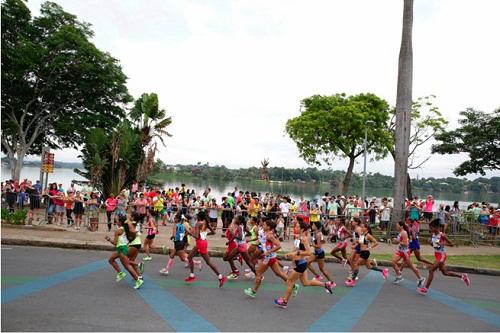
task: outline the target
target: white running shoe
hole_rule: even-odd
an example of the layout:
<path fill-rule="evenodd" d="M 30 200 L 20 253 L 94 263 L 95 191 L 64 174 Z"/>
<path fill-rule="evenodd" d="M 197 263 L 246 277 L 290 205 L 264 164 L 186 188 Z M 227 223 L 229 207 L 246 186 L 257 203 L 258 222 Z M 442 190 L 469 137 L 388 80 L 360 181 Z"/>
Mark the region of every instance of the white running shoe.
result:
<path fill-rule="evenodd" d="M 159 273 L 166 276 L 170 273 L 169 272 L 167 268 L 164 268 L 160 270 Z"/>

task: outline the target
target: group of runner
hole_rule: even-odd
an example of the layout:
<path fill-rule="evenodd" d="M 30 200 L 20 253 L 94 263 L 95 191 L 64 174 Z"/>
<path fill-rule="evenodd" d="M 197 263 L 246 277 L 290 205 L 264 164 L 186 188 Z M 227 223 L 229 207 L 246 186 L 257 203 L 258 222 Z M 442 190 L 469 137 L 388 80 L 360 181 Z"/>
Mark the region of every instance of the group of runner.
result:
<path fill-rule="evenodd" d="M 204 209 L 196 213 L 194 225 L 190 223 L 190 218 L 179 212 L 175 213 L 171 237 L 173 241 L 165 267 L 160 270 L 160 274 L 167 275 L 174 265 L 175 257 L 179 258 L 182 264 L 189 268 L 189 274 L 185 279 L 186 283 L 196 282 L 195 265 L 201 270 L 202 262 L 195 259 L 198 254 L 212 270 L 218 281 L 218 286 L 222 288 L 227 280 L 234 280 L 239 278 L 241 274 L 233 260 L 239 260 L 242 266 L 244 261 L 249 268 L 245 270 L 244 277 L 255 280 L 253 286 L 244 290 L 244 294 L 250 297 L 255 297 L 264 278 L 264 273 L 269 269 L 286 284 L 287 288 L 283 296 L 275 299 L 274 304 L 285 309 L 291 298 L 297 295 L 299 288 L 298 279 L 305 286 L 314 286 L 323 288 L 327 293 L 332 294 L 336 284 L 325 266 L 325 252 L 323 245 L 330 231 L 321 221 L 308 221 L 299 216 L 295 216 L 292 222 L 298 231 L 295 235 L 293 250 L 285 254 L 285 259 L 291 260 L 293 268 L 282 264 L 277 257 L 277 252 L 282 249 L 276 230 L 276 220 L 265 216 L 258 218 L 250 218 L 246 224 L 243 215 L 236 215 L 225 231 L 226 243 L 227 247 L 222 259 L 229 264 L 230 272 L 226 277 L 210 258 L 208 240 L 210 219 Z M 469 286 L 470 281 L 467 275 L 448 271 L 445 264 L 447 258 L 445 245 L 453 245 L 439 227 L 439 220 L 435 219 L 430 222 L 431 243 L 435 250 L 435 263 L 425 260 L 420 256 L 419 227 L 417 220 L 397 223 L 398 235 L 394 240 L 398 245 L 391 262 L 395 273 L 394 285 L 403 281 L 402 271 L 406 266 L 413 271 L 417 278 L 416 291 L 423 295 L 427 294 L 435 272 L 438 268 L 444 275 L 460 278 Z M 339 259 L 342 265 L 350 269 L 344 284 L 348 287 L 355 287 L 361 266 L 381 273 L 381 278 L 387 279 L 389 275 L 388 269 L 378 267 L 376 260 L 370 258 L 370 251 L 379 244 L 372 235 L 369 224 L 355 216 L 348 228 L 344 219 L 336 219 L 332 230 L 337 242 L 331 254 Z M 113 239 L 106 238 L 116 246 L 116 252 L 110 257 L 109 262 L 117 273 L 116 281 L 122 280 L 126 275 L 115 261 L 119 259 L 126 271 L 130 273 L 135 282 L 134 288 L 140 288 L 143 282 L 142 275 L 145 264 L 137 261 L 138 250 L 142 247 L 136 224 L 137 215 L 130 214 L 120 220 Z M 418 260 L 429 266 L 429 274 L 426 280 L 409 258 L 414 251 Z M 152 217 L 148 214 L 147 230 L 155 233 L 156 228 Z M 189 238 L 194 239 L 193 247 L 188 252 Z M 315 276 L 311 279 L 308 278 L 308 270 Z M 320 273 L 312 265 L 316 262 Z M 351 250 L 348 257 L 346 250 L 349 246 Z"/>

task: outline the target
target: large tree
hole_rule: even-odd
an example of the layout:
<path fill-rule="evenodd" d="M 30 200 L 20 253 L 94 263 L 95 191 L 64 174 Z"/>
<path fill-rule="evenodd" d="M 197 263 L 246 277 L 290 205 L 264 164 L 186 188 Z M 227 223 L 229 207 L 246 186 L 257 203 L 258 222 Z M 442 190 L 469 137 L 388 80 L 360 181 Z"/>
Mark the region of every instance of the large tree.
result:
<path fill-rule="evenodd" d="M 468 108 L 460 113 L 463 118 L 459 120 L 460 127 L 454 130 L 448 131 L 444 131 L 436 135 L 436 139 L 439 143 L 432 146 L 432 152 L 442 154 L 452 154 L 465 153 L 469 155 L 469 159 L 461 164 L 454 170 L 454 174 L 458 176 L 463 176 L 470 173 L 479 173 L 484 176 L 486 170 L 500 170 L 500 108 L 489 114 L 472 108 Z"/>
<path fill-rule="evenodd" d="M 394 202 L 393 221 L 397 222 L 403 220 L 403 206 L 406 188 L 408 169 L 408 160 L 410 133 L 412 98 L 413 68 L 412 36 L 413 16 L 413 0 L 404 0 L 403 13 L 402 36 L 399 56 L 396 103 L 395 152 L 394 188 L 393 192 Z"/>
<path fill-rule="evenodd" d="M 1 5 L 2 45 L 1 63 L 2 71 L 1 107 L 2 143 L 2 151 L 7 154 L 11 162 L 11 177 L 18 180 L 24 159 L 27 154 L 39 154 L 43 146 L 57 149 L 65 147 L 77 147 L 83 143 L 92 128 L 113 128 L 125 114 L 123 106 L 131 100 L 125 85 L 126 78 L 117 60 L 96 48 L 89 40 L 94 36 L 89 24 L 79 22 L 75 16 L 64 11 L 59 5 L 49 2 L 43 3 L 39 17 L 33 17 L 23 1 L 19 0 L 4 0 Z"/>
<path fill-rule="evenodd" d="M 431 157 L 428 153 L 421 157 L 421 147 L 428 143 L 434 138 L 436 134 L 445 130 L 445 126 L 448 124 L 447 120 L 443 117 L 437 106 L 433 102 L 436 96 L 430 95 L 424 97 L 420 97 L 416 100 L 412 102 L 410 136 L 409 141 L 408 166 L 408 170 L 421 168 Z M 392 116 L 387 128 L 395 138 L 396 133 L 395 129 L 396 121 L 395 123 L 396 112 L 395 108 L 391 110 Z M 412 193 L 411 180 L 407 173 L 406 193 L 408 197 L 413 197 Z M 393 142 L 389 147 L 389 151 L 394 159 L 396 158 L 395 147 Z"/>
<path fill-rule="evenodd" d="M 376 159 L 386 157 L 391 136 L 385 128 L 389 118 L 389 107 L 387 102 L 372 94 L 362 94 L 351 96 L 343 94 L 329 96 L 316 95 L 303 100 L 302 104 L 305 108 L 298 117 L 289 119 L 286 124 L 286 132 L 295 141 L 301 156 L 307 163 L 321 165 L 321 161 L 330 165 L 336 156 L 349 159 L 349 165 L 343 182 L 342 193 L 347 193 L 353 172 L 355 159 L 364 153 L 364 135 L 368 120 L 372 122 L 368 127 L 367 138 L 367 152 L 374 154 Z"/>

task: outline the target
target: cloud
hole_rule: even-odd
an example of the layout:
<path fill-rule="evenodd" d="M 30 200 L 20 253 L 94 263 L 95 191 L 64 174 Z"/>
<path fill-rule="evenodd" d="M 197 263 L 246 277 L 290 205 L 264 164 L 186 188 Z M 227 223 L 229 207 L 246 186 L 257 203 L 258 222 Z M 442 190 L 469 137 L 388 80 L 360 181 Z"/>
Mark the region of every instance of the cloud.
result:
<path fill-rule="evenodd" d="M 292 140 L 283 135 L 286 120 L 299 115 L 299 100 L 314 94 L 321 94 L 373 92 L 395 105 L 398 58 L 401 34 L 402 1 L 203 1 L 68 1 L 59 0 L 62 7 L 94 25 L 96 44 L 120 60 L 128 79 L 128 87 L 135 98 L 144 92 L 158 92 L 161 104 L 174 119 L 170 131 L 174 136 L 166 140 L 167 148 L 162 148 L 159 157 L 167 163 L 194 163 L 201 161 L 233 167 L 256 166 L 264 157 L 269 157 L 272 164 L 292 167 L 305 166 Z M 457 113 L 470 105 L 488 112 L 499 106 L 496 81 L 500 74 L 500 46 L 495 42 L 500 26 L 497 15 L 500 5 L 497 1 L 428 0 L 415 2 L 414 39 L 414 97 L 436 94 L 438 105 L 452 127 L 457 126 Z M 464 157 L 435 155 L 418 174 L 422 176 L 448 176 Z M 370 171 L 393 174 L 393 160 L 388 159 L 370 164 Z M 333 168 L 346 169 L 347 161 L 338 160 Z M 39 7 L 40 1 L 29 1 L 28 5 L 32 10 Z M 357 164 L 354 171 L 361 172 L 362 165 Z"/>

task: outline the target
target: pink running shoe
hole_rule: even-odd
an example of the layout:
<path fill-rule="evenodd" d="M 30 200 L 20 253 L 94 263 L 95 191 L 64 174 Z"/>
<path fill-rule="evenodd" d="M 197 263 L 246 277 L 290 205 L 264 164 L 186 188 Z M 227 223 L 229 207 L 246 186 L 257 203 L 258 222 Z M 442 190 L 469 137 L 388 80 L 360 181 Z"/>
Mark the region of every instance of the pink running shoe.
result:
<path fill-rule="evenodd" d="M 345 285 L 348 287 L 353 287 L 357 284 L 356 283 L 354 279 L 349 279 L 345 281 Z"/>
<path fill-rule="evenodd" d="M 314 278 L 314 280 L 321 281 L 322 279 L 323 278 L 319 275 L 316 275 Z"/>
<path fill-rule="evenodd" d="M 327 293 L 332 294 L 333 294 L 333 290 L 336 286 L 336 285 L 333 281 L 329 281 L 325 283 L 325 289 Z"/>
<path fill-rule="evenodd" d="M 284 299 L 280 297 L 280 298 L 274 300 L 275 305 L 285 309 L 287 308 L 287 304 L 284 300 Z"/>
<path fill-rule="evenodd" d="M 219 288 L 222 288 L 226 281 L 227 281 L 227 277 L 223 276 L 221 277 L 223 278 L 219 279 Z"/>
<path fill-rule="evenodd" d="M 196 277 L 194 276 L 188 276 L 184 281 L 188 283 L 194 282 L 196 279 Z"/>
<path fill-rule="evenodd" d="M 387 279 L 389 275 L 389 270 L 386 268 L 384 268 L 382 273 L 385 280 L 387 280 Z"/>
<path fill-rule="evenodd" d="M 471 282 L 469 278 L 467 273 L 463 273 L 461 277 L 462 281 L 464 281 L 467 286 L 470 286 L 471 284 Z"/>
<path fill-rule="evenodd" d="M 424 287 L 420 288 L 415 289 L 417 290 L 417 291 L 420 295 L 424 295 L 425 297 L 426 293 L 427 295 L 428 289 Z"/>

